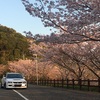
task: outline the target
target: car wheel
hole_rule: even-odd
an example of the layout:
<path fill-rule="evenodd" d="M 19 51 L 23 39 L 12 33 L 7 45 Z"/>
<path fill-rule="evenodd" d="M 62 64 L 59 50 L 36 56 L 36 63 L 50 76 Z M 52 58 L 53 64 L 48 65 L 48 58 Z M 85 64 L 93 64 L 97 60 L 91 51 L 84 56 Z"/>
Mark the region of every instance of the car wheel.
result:
<path fill-rule="evenodd" d="M 3 88 L 2 83 L 1 84 L 1 88 Z"/>

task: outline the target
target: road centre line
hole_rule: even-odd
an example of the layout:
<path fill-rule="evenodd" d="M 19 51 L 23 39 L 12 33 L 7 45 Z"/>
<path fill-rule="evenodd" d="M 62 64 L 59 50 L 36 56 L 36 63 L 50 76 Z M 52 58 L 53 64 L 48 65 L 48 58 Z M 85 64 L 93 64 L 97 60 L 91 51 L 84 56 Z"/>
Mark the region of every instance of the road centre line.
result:
<path fill-rule="evenodd" d="M 13 89 L 13 91 L 19 95 L 25 100 L 30 100 L 28 99 L 20 93 L 17 91 Z"/>

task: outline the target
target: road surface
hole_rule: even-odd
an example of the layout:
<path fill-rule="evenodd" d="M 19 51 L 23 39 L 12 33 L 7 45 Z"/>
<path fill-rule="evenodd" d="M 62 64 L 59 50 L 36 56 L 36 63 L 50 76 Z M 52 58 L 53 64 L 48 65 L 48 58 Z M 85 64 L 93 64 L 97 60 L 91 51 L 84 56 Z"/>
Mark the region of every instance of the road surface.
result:
<path fill-rule="evenodd" d="M 64 89 L 62 88 L 58 88 L 43 86 L 29 85 L 30 86 L 26 89 L 9 89 L 5 90 L 7 89 L 1 89 L 0 87 L 0 100 L 100 100 L 100 93 L 92 92 L 85 92 L 73 90 Z"/>

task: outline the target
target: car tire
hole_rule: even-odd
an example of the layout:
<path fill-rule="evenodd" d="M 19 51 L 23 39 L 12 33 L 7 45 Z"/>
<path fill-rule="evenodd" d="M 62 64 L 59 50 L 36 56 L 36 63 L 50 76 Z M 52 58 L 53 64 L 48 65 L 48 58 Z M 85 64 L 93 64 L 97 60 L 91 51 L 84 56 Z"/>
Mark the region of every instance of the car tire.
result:
<path fill-rule="evenodd" d="M 3 88 L 2 83 L 1 84 L 1 88 Z"/>

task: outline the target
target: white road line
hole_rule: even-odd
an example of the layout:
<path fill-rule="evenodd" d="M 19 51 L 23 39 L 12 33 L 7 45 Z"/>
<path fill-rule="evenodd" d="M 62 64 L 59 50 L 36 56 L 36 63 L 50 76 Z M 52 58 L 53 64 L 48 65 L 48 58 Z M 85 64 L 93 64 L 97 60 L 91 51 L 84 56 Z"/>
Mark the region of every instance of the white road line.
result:
<path fill-rule="evenodd" d="M 14 93 L 15 92 L 23 98 L 25 99 L 23 100 L 30 100 L 28 99 L 20 93 L 17 91 L 13 89 Z"/>

